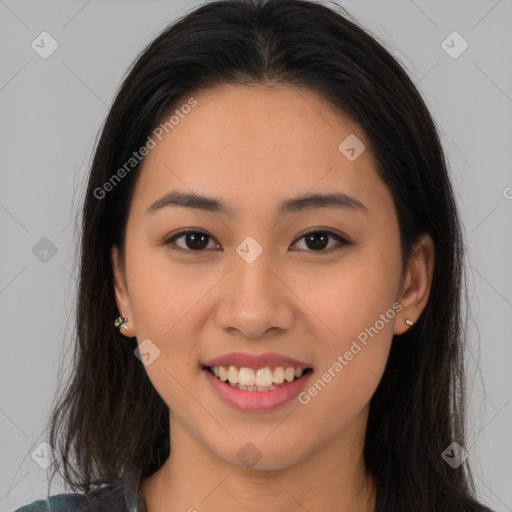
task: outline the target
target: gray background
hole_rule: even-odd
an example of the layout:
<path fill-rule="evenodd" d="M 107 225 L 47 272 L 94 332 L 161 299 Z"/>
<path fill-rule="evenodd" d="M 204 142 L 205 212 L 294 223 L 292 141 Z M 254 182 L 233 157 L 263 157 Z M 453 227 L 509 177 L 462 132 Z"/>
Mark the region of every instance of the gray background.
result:
<path fill-rule="evenodd" d="M 46 472 L 34 461 L 38 454 L 44 461 L 44 426 L 58 382 L 56 373 L 70 343 L 75 287 L 76 208 L 80 206 L 86 174 L 97 134 L 124 73 L 139 51 L 166 25 L 178 15 L 200 4 L 194 1 L 26 1 L 0 0 L 1 66 L 0 70 L 1 146 L 0 224 L 1 228 L 0 313 L 2 357 L 0 361 L 0 512 L 7 511 L 46 495 Z M 467 358 L 469 389 L 469 455 L 481 499 L 498 511 L 512 511 L 511 462 L 512 388 L 511 384 L 512 252 L 512 71 L 511 0 L 451 1 L 392 0 L 387 2 L 354 0 L 339 2 L 387 45 L 409 70 L 437 121 L 449 160 L 468 245 L 469 286 L 472 318 Z M 30 46 L 43 30 L 51 34 L 60 46 L 51 56 L 44 60 Z M 455 30 L 469 43 L 468 49 L 457 58 L 450 57 L 440 44 Z M 52 242 L 58 252 L 45 254 L 32 248 L 45 236 Z M 65 491 L 58 479 L 51 492 Z M 461 48 L 460 41 L 448 41 L 455 51 Z"/>

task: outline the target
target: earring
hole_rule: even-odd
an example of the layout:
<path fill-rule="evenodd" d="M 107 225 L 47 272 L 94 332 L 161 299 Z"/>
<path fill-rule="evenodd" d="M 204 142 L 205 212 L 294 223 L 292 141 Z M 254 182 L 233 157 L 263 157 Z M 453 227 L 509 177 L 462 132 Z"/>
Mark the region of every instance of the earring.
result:
<path fill-rule="evenodd" d="M 120 316 L 118 316 L 115 321 L 114 324 L 119 330 L 120 331 L 123 329 L 127 329 L 127 325 L 122 325 L 128 321 L 128 319 Z"/>
<path fill-rule="evenodd" d="M 414 324 L 414 322 L 409 319 L 405 319 L 405 323 L 409 326 L 413 326 Z"/>

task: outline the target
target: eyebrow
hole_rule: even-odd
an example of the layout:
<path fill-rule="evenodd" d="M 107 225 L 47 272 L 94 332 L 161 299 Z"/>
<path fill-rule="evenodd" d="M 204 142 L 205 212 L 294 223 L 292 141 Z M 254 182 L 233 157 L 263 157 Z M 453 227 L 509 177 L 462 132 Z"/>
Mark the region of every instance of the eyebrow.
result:
<path fill-rule="evenodd" d="M 369 209 L 360 201 L 354 197 L 342 192 L 324 194 L 312 194 L 299 196 L 285 200 L 278 204 L 277 212 L 282 215 L 289 213 L 321 208 L 337 208 L 357 212 L 367 213 Z M 216 213 L 222 213 L 230 217 L 235 217 L 235 212 L 231 207 L 217 199 L 200 195 L 187 193 L 176 191 L 170 191 L 149 206 L 146 211 L 146 214 L 152 214 L 163 209 L 168 207 L 189 208 Z"/>

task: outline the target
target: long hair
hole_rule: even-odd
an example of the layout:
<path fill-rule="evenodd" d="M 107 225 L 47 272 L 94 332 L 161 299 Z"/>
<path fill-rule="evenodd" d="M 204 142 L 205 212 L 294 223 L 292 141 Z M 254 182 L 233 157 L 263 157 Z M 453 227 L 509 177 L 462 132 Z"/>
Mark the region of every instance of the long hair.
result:
<path fill-rule="evenodd" d="M 435 124 L 421 96 L 406 71 L 390 52 L 342 9 L 307 0 L 222 0 L 205 3 L 168 26 L 136 59 L 118 91 L 102 129 L 92 161 L 83 205 L 73 367 L 69 382 L 54 406 L 48 425 L 50 444 L 62 458 L 57 468 L 69 487 L 87 493 L 93 488 L 125 478 L 137 485 L 160 468 L 169 455 L 169 409 L 154 389 L 134 351 L 137 339 L 123 337 L 113 325 L 117 312 L 110 255 L 113 245 L 123 250 L 128 210 L 141 162 L 127 168 L 126 164 L 167 114 L 198 92 L 223 84 L 282 84 L 309 89 L 363 128 L 377 163 L 377 172 L 392 194 L 398 217 L 403 267 L 407 265 L 414 242 L 425 232 L 433 238 L 436 258 L 430 298 L 416 324 L 403 335 L 394 337 L 384 374 L 371 400 L 364 449 L 365 470 L 375 479 L 377 512 L 443 511 L 462 512 L 486 510 L 475 498 L 475 489 L 467 461 L 454 469 L 440 455 L 454 441 L 465 447 L 464 355 L 466 334 L 462 294 L 466 292 L 464 257 L 465 253 L 460 221 L 444 155 Z M 121 180 L 118 170 L 126 166 Z"/>

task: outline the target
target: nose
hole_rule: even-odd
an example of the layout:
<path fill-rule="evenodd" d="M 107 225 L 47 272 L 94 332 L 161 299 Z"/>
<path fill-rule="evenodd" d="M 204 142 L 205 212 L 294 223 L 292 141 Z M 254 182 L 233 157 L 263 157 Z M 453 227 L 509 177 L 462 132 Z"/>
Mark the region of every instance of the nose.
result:
<path fill-rule="evenodd" d="M 249 263 L 235 253 L 233 257 L 234 267 L 220 283 L 220 291 L 219 302 L 216 309 L 216 325 L 226 331 L 238 332 L 240 336 L 253 339 L 263 338 L 282 330 L 290 329 L 293 324 L 294 318 L 293 294 L 287 286 L 284 273 L 276 263 L 271 262 L 267 252 L 263 251 L 261 255 L 254 261 Z"/>

